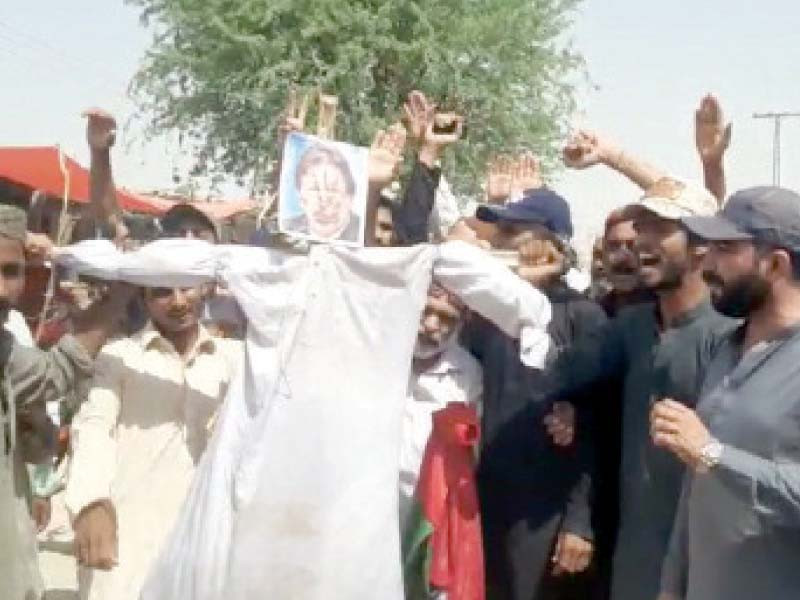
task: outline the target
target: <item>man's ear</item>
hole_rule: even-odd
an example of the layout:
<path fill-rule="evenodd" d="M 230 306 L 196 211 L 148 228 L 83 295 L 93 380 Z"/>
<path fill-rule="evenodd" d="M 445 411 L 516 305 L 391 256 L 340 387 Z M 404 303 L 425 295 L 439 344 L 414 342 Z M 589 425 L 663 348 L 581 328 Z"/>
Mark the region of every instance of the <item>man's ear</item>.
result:
<path fill-rule="evenodd" d="M 794 279 L 793 274 L 792 259 L 790 255 L 786 250 L 780 249 L 776 249 L 769 252 L 765 258 L 767 262 L 767 271 L 766 276 L 769 278 L 777 278 L 790 280 Z"/>

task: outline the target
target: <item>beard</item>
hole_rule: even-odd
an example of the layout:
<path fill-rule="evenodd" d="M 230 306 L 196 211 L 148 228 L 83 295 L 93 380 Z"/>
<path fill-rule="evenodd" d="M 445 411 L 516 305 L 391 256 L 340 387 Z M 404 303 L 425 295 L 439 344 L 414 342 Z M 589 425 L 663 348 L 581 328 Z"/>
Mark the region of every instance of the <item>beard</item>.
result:
<path fill-rule="evenodd" d="M 744 318 L 763 307 L 767 300 L 770 290 L 769 283 L 758 273 L 754 271 L 725 283 L 715 272 L 705 272 L 704 277 L 711 289 L 712 304 L 718 313 L 734 318 Z"/>
<path fill-rule="evenodd" d="M 671 291 L 680 288 L 688 268 L 687 264 L 683 261 L 679 261 L 671 260 L 665 257 L 661 257 L 659 261 L 658 269 L 660 275 L 655 282 L 651 282 L 644 276 L 640 276 L 640 280 L 644 287 L 656 292 L 663 291 Z M 653 267 L 644 267 L 648 269 Z"/>

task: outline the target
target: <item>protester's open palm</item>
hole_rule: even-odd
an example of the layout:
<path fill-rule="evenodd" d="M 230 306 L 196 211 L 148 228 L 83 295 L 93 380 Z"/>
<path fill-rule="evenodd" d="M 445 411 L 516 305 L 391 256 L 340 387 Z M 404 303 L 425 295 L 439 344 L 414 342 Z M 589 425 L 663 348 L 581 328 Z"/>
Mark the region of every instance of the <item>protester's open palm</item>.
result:
<path fill-rule="evenodd" d="M 369 152 L 369 181 L 370 185 L 382 188 L 386 187 L 398 176 L 403 157 L 403 151 L 406 139 L 406 130 L 401 124 L 395 124 L 385 131 L 381 130 L 377 132 Z"/>
<path fill-rule="evenodd" d="M 732 124 L 725 124 L 724 115 L 718 100 L 715 96 L 710 94 L 705 96 L 695 114 L 695 133 L 697 150 L 703 162 L 720 162 L 730 143 L 732 130 Z"/>
<path fill-rule="evenodd" d="M 541 175 L 539 160 L 531 153 L 527 152 L 522 154 L 517 158 L 512 179 L 512 192 L 523 193 L 528 190 L 537 189 L 543 186 Z"/>
<path fill-rule="evenodd" d="M 487 198 L 489 203 L 504 203 L 511 193 L 513 176 L 513 165 L 511 159 L 506 156 L 499 156 L 491 160 L 488 165 L 487 172 Z"/>

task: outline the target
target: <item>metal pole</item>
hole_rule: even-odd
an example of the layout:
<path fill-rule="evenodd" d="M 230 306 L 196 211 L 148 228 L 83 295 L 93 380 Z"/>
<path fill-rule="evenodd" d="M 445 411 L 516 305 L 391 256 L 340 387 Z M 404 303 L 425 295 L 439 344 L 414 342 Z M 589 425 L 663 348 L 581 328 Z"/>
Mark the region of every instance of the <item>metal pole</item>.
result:
<path fill-rule="evenodd" d="M 768 113 L 755 113 L 752 118 L 761 119 L 772 119 L 774 123 L 773 158 L 773 184 L 779 187 L 781 176 L 781 121 L 786 118 L 800 117 L 800 112 L 770 112 Z"/>
<path fill-rule="evenodd" d="M 781 155 L 781 117 L 776 117 L 774 121 L 775 130 L 774 133 L 773 160 L 773 185 L 778 186 L 780 185 Z"/>

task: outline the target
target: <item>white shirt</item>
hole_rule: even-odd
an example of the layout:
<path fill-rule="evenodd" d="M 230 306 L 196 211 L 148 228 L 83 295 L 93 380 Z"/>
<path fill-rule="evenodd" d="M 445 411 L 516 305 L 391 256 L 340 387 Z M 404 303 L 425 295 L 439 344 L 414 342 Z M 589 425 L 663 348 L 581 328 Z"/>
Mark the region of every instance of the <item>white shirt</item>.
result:
<path fill-rule="evenodd" d="M 361 599 L 401 600 L 403 596 L 398 525 L 398 466 L 403 408 L 418 325 L 432 277 L 512 337 L 524 330 L 534 363 L 543 364 L 549 343 L 545 329 L 550 317 L 550 305 L 543 295 L 483 251 L 460 242 L 402 248 L 350 249 L 338 246 L 314 245 L 307 256 L 292 256 L 277 250 L 238 246 L 213 246 L 194 240 L 160 240 L 124 257 L 108 244 L 92 240 L 61 250 L 60 262 L 88 274 L 150 286 L 191 286 L 215 280 L 227 286 L 248 318 L 245 368 L 232 382 L 215 434 L 198 470 L 181 517 L 142 594 L 142 600 Z"/>
<path fill-rule="evenodd" d="M 232 376 L 241 363 L 241 342 L 211 338 L 201 326 L 197 342 L 184 360 L 171 345 L 151 324 L 132 336 L 112 341 L 103 348 L 96 359 L 94 377 L 88 398 L 76 415 L 72 427 L 73 451 L 64 502 L 74 518 L 88 503 L 110 498 L 117 511 L 119 549 L 118 566 L 110 571 L 81 571 L 79 579 L 81 597 L 95 599 L 136 600 L 149 570 L 178 515 L 210 433 L 210 424 L 221 404 Z"/>
<path fill-rule="evenodd" d="M 404 531 L 410 511 L 414 504 L 414 496 L 425 449 L 432 430 L 432 421 L 433 413 L 444 408 L 450 403 L 479 404 L 482 393 L 482 371 L 479 363 L 464 349 L 453 341 L 446 348 L 440 357 L 427 371 L 410 376 L 409 391 L 405 402 L 400 459 L 400 531 Z"/>

